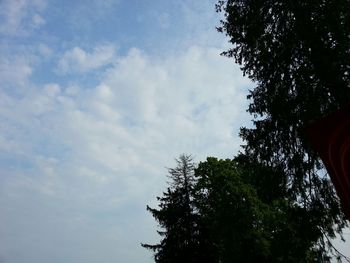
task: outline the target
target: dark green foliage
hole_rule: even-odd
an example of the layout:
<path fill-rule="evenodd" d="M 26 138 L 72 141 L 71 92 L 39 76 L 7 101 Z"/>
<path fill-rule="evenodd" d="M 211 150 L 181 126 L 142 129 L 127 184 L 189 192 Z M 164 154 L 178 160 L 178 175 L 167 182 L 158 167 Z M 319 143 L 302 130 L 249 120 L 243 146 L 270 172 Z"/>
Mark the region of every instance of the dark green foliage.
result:
<path fill-rule="evenodd" d="M 162 229 L 159 233 L 163 238 L 159 244 L 155 245 L 142 244 L 143 246 L 154 251 L 156 262 L 208 262 L 213 263 L 250 262 L 329 262 L 326 256 L 316 243 L 322 234 L 311 212 L 307 208 L 301 207 L 288 198 L 288 192 L 282 175 L 283 171 L 259 164 L 247 156 L 240 155 L 232 160 L 221 160 L 211 157 L 194 169 L 191 159 L 187 156 L 181 156 L 175 169 L 169 169 L 171 181 L 168 189 L 159 200 L 159 209 L 147 208 L 159 223 Z"/>
<path fill-rule="evenodd" d="M 202 246 L 203 242 L 199 243 L 200 236 L 204 231 L 200 231 L 199 216 L 195 212 L 193 202 L 194 172 L 194 165 L 190 156 L 185 155 L 181 155 L 177 161 L 177 167 L 169 169 L 170 187 L 164 192 L 162 197 L 157 197 L 159 204 L 159 209 L 150 208 L 148 205 L 147 210 L 151 212 L 153 216 L 157 221 L 162 230 L 157 232 L 162 236 L 161 244 L 152 245 L 146 244 L 142 244 L 143 247 L 153 250 L 155 253 L 155 262 L 176 262 L 205 262 L 207 253 Z"/>
<path fill-rule="evenodd" d="M 218 160 L 215 158 L 208 158 L 206 162 L 200 163 L 196 171 L 196 176 L 198 179 L 196 198 L 198 208 L 208 230 L 212 246 L 215 253 L 215 262 L 238 262 L 249 261 L 260 258 L 262 259 L 266 257 L 269 250 L 268 243 L 260 225 L 263 217 L 264 205 L 259 199 L 255 190 L 251 185 L 244 183 L 234 162 L 230 160 Z"/>
<path fill-rule="evenodd" d="M 292 201 L 288 199 L 280 171 L 256 163 L 245 156 L 240 155 L 233 160 L 218 160 L 214 158 L 208 158 L 206 162 L 201 162 L 195 172 L 197 180 L 195 199 L 196 205 L 209 234 L 211 250 L 215 262 L 327 262 L 327 256 L 318 249 L 317 242 L 322 233 L 310 218 L 310 211 L 297 205 Z"/>
<path fill-rule="evenodd" d="M 324 168 L 306 140 L 304 134 L 305 128 L 313 121 L 333 111 L 350 102 L 350 0 L 273 0 L 228 0 L 218 2 L 217 10 L 223 12 L 225 17 L 219 30 L 228 36 L 233 47 L 224 54 L 235 59 L 241 66 L 244 73 L 256 83 L 256 87 L 250 92 L 248 98 L 252 100 L 248 111 L 254 116 L 255 129 L 242 128 L 241 137 L 246 141 L 245 154 L 261 163 L 283 171 L 285 188 L 289 196 L 303 211 L 307 211 L 308 224 L 314 224 L 326 236 L 332 237 L 345 226 L 345 221 L 332 185 L 324 174 Z M 325 250 L 325 242 L 321 236 L 317 244 Z M 297 216 L 304 218 L 303 214 Z"/>

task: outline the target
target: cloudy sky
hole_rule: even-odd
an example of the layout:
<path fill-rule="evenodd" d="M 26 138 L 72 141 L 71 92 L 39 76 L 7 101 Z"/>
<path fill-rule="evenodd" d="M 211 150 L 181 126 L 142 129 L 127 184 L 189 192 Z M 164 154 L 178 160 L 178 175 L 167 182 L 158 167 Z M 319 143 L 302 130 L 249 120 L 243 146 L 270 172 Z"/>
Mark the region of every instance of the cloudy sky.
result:
<path fill-rule="evenodd" d="M 83 0 L 79 1 L 31 0 L 1 0 L 0 5 L 0 245 L 0 263 L 36 263 L 40 262 L 71 263 L 152 262 L 152 254 L 140 246 L 141 242 L 157 242 L 156 224 L 145 208 L 147 204 L 154 206 L 166 183 L 166 167 L 175 166 L 174 158 L 183 153 L 193 154 L 197 162 L 209 156 L 232 157 L 239 147 L 238 128 L 249 118 L 245 113 L 247 89 L 251 86 L 231 60 L 218 55 L 228 47 L 227 40 L 214 30 L 220 20 L 214 9 L 215 1 L 207 0 L 196 1 L 192 0 L 169 1 L 157 0 Z"/>
<path fill-rule="evenodd" d="M 113 262 L 140 263 L 152 262 L 152 254 L 139 246 L 141 242 L 157 242 L 156 224 L 145 208 L 147 204 L 156 205 L 156 196 L 161 194 L 166 184 L 166 167 L 174 167 L 174 158 L 183 153 L 193 154 L 197 163 L 210 155 L 228 159 L 236 153 L 241 142 L 237 135 L 239 127 L 248 123 L 250 118 L 245 112 L 247 90 L 253 86 L 242 74 L 233 62 L 218 54 L 228 48 L 227 40 L 215 30 L 220 17 L 215 13 L 214 0 L 182 0 L 174 1 L 152 0 L 0 0 L 0 263 L 41 263 L 109 263 Z"/>

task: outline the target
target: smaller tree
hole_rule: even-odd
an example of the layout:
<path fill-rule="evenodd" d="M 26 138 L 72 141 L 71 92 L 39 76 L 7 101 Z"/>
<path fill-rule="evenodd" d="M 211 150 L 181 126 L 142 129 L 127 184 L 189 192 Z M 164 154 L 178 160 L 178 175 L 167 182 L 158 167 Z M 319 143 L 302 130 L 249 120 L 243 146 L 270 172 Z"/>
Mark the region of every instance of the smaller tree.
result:
<path fill-rule="evenodd" d="M 309 211 L 289 198 L 282 170 L 265 166 L 244 155 L 239 155 L 232 160 L 228 159 L 224 160 L 208 157 L 206 161 L 199 164 L 195 171 L 195 176 L 197 180 L 195 188 L 195 203 L 208 235 L 208 246 L 213 256 L 214 260 L 206 262 L 294 262 L 330 262 L 327 253 L 317 246 L 317 241 L 322 234 L 319 228 L 315 211 Z"/>
<path fill-rule="evenodd" d="M 195 172 L 198 182 L 196 186 L 196 204 L 203 219 L 208 232 L 213 255 L 215 260 L 211 262 L 255 262 L 253 261 L 266 262 L 269 252 L 269 241 L 263 230 L 264 219 L 269 207 L 262 202 L 258 197 L 256 190 L 252 185 L 244 182 L 241 176 L 242 173 L 235 161 L 227 159 L 222 161 L 209 156 L 205 162 L 201 162 Z"/>
<path fill-rule="evenodd" d="M 168 169 L 170 182 L 166 192 L 163 192 L 163 197 L 156 197 L 159 202 L 159 209 L 152 208 L 147 205 L 147 209 L 157 221 L 162 230 L 157 232 L 163 237 L 159 244 L 152 245 L 148 244 L 142 244 L 143 247 L 154 251 L 155 262 L 205 262 L 201 259 L 206 255 L 201 251 L 199 239 L 199 218 L 196 214 L 193 204 L 194 170 L 195 165 L 191 156 L 187 155 L 182 155 L 176 160 L 177 167 Z"/>

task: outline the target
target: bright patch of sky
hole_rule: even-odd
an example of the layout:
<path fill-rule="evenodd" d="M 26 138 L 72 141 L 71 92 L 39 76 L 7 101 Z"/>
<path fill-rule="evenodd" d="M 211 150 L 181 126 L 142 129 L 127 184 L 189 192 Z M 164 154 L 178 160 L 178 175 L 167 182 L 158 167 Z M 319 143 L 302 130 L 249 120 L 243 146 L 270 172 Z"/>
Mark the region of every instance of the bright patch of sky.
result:
<path fill-rule="evenodd" d="M 174 166 L 174 158 L 183 153 L 193 154 L 197 162 L 209 156 L 229 158 L 236 153 L 241 143 L 237 135 L 239 128 L 251 118 L 245 113 L 247 103 L 245 97 L 251 84 L 232 61 L 218 54 L 228 48 L 226 39 L 215 30 L 220 17 L 215 13 L 214 0 L 195 1 L 191 0 L 168 1 L 156 0 L 89 0 L 62 1 L 38 0 L 1 0 L 0 5 L 0 232 L 0 263 L 36 263 L 40 262 L 69 263 L 152 262 L 152 254 L 141 247 L 140 242 L 157 242 L 156 224 L 145 208 L 147 204 L 156 205 L 156 196 L 161 194 L 166 182 L 166 168 Z"/>

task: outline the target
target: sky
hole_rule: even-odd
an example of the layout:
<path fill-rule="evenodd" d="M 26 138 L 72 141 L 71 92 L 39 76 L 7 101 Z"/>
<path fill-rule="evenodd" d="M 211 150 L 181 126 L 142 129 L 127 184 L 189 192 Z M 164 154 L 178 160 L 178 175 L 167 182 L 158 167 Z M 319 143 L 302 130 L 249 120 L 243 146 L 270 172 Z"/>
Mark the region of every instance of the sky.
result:
<path fill-rule="evenodd" d="M 214 0 L 197 1 L 191 0 L 168 1 L 158 0 L 77 0 L 73 1 L 41 0 L 0 0 L 0 248 L 0 263 L 36 263 L 40 262 L 69 263 L 152 262 L 152 253 L 141 247 L 140 242 L 154 243 L 159 240 L 154 219 L 146 210 L 146 205 L 156 206 L 156 199 L 166 187 L 167 168 L 175 165 L 174 159 L 183 153 L 192 154 L 198 163 L 208 156 L 230 158 L 236 153 L 241 143 L 237 135 L 240 127 L 250 118 L 245 112 L 247 91 L 251 84 L 242 74 L 233 61 L 219 54 L 228 48 L 227 39 L 215 30 L 220 18 L 215 12 Z"/>
<path fill-rule="evenodd" d="M 156 207 L 156 199 L 166 187 L 167 168 L 175 165 L 174 158 L 184 153 L 193 155 L 196 162 L 204 161 L 207 156 L 233 158 L 242 143 L 238 136 L 239 127 L 249 124 L 251 118 L 246 112 L 247 104 L 246 95 L 253 85 L 230 59 L 219 55 L 229 48 L 228 40 L 214 29 L 219 25 L 220 16 L 216 14 L 213 0 L 182 0 L 174 1 L 152 0 L 0 0 L 0 263 L 36 263 L 40 262 L 63 263 L 108 263 L 115 262 L 146 263 L 153 262 L 151 253 L 140 246 L 141 242 L 154 243 L 159 240 L 156 231 L 156 222 L 146 210 L 146 205 Z"/>

